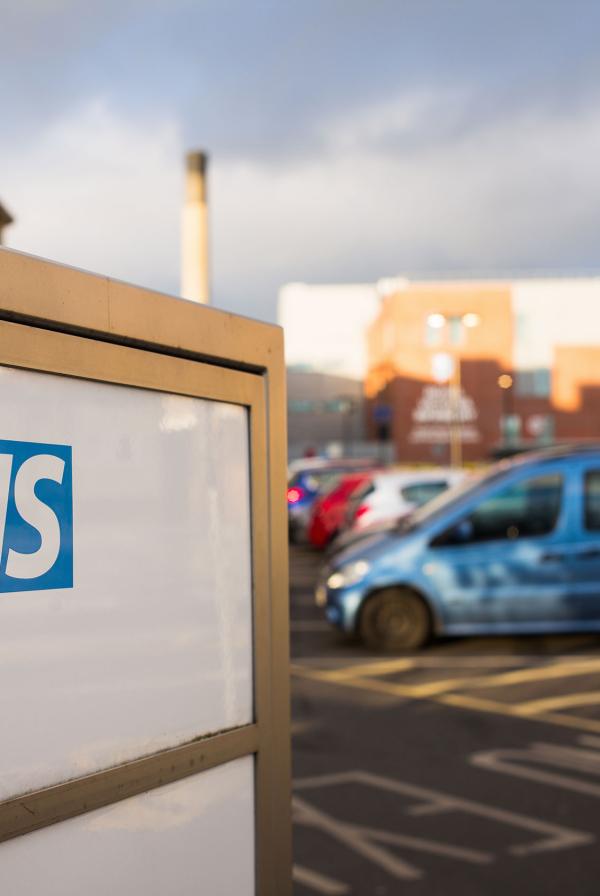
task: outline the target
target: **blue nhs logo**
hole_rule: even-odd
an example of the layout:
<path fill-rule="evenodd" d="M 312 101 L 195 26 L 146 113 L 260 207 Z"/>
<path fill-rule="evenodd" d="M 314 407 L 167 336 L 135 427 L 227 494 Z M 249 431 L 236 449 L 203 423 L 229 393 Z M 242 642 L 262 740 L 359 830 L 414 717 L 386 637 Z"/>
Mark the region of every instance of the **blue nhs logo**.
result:
<path fill-rule="evenodd" d="M 73 588 L 73 531 L 72 458 L 70 446 L 4 440 L 0 440 L 0 592 L 10 592 L 65 588 Z"/>

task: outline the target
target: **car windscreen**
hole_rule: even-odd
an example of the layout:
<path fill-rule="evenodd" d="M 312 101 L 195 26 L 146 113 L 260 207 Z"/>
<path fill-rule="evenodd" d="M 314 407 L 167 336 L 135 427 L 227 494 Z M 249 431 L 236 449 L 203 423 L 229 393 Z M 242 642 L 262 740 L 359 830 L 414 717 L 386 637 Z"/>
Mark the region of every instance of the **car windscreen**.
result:
<path fill-rule="evenodd" d="M 442 492 L 430 501 L 399 521 L 399 528 L 404 532 L 413 531 L 428 523 L 484 486 L 503 476 L 506 470 L 503 464 L 489 471 L 473 474 Z"/>

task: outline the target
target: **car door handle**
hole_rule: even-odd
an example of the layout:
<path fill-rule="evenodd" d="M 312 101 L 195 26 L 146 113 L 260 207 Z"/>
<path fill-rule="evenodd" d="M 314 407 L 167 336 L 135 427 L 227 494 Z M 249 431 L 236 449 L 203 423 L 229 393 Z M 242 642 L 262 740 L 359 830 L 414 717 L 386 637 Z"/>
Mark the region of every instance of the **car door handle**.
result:
<path fill-rule="evenodd" d="M 574 555 L 574 558 L 581 559 L 596 559 L 600 558 L 600 547 L 594 547 L 596 548 L 585 549 L 578 552 Z"/>
<path fill-rule="evenodd" d="M 543 563 L 552 563 L 565 562 L 567 554 L 560 552 L 548 552 L 541 555 L 540 560 Z"/>

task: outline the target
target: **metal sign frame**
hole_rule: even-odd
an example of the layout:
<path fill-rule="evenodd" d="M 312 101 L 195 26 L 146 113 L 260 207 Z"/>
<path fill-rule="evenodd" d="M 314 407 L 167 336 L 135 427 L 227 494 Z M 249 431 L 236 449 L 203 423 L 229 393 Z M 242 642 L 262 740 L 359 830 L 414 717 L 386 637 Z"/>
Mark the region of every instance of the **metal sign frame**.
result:
<path fill-rule="evenodd" d="M 289 697 L 289 631 L 287 566 L 285 379 L 281 329 L 4 249 L 0 249 L 0 365 L 243 405 L 249 410 L 253 595 L 254 723 L 161 751 L 127 763 L 0 802 L 0 842 L 133 796 L 247 755 L 255 755 L 256 893 L 260 896 L 284 896 L 291 891 L 290 744 Z"/>

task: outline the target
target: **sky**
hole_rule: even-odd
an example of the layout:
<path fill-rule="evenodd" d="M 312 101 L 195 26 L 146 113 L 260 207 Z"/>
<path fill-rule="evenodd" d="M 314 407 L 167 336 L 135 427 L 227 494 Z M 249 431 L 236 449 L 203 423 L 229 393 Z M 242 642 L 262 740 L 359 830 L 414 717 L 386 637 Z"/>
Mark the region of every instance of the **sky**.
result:
<path fill-rule="evenodd" d="M 216 307 L 274 321 L 278 289 L 286 282 L 371 282 L 408 273 L 417 276 L 600 271 L 600 4 L 587 0 L 229 0 L 0 0 L 0 199 L 17 221 L 5 234 L 10 247 L 174 294 L 179 292 L 179 246 L 185 152 L 202 147 L 210 153 L 211 296 Z"/>

